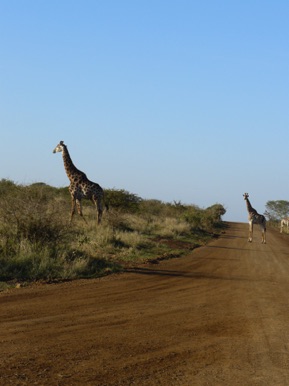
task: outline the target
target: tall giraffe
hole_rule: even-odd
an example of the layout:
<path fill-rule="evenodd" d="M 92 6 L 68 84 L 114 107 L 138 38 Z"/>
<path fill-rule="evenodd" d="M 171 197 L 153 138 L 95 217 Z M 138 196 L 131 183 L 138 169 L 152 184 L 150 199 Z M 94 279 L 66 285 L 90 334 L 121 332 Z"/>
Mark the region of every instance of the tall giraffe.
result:
<path fill-rule="evenodd" d="M 289 222 L 289 217 L 288 217 L 281 219 L 280 233 L 284 232 L 283 231 L 283 230 L 285 224 L 287 228 L 287 232 L 288 234 Z"/>
<path fill-rule="evenodd" d="M 66 173 L 70 181 L 69 189 L 71 197 L 72 203 L 70 220 L 71 222 L 75 213 L 76 206 L 80 216 L 86 221 L 83 216 L 81 199 L 90 199 L 93 203 L 97 209 L 98 215 L 98 224 L 100 224 L 102 218 L 103 208 L 104 194 L 103 190 L 100 185 L 96 183 L 89 180 L 84 172 L 81 171 L 76 168 L 72 161 L 66 145 L 65 146 L 64 141 L 60 141 L 53 151 L 53 153 L 62 152 L 63 160 Z"/>
<path fill-rule="evenodd" d="M 248 197 L 249 197 L 249 193 L 244 193 L 243 195 L 244 199 L 246 202 L 248 212 L 249 228 L 249 236 L 248 241 L 252 243 L 253 235 L 253 224 L 259 224 L 262 232 L 262 243 L 266 243 L 266 220 L 264 216 L 260 214 L 252 207 Z"/>

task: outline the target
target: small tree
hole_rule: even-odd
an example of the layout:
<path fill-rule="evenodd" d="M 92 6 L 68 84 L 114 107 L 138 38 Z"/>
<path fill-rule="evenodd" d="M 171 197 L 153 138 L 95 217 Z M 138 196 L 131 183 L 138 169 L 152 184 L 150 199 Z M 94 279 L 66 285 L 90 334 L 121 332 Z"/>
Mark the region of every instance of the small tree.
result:
<path fill-rule="evenodd" d="M 106 189 L 105 192 L 105 196 L 109 206 L 113 208 L 122 210 L 133 213 L 138 211 L 139 207 L 139 205 L 142 201 L 142 199 L 138 196 L 125 190 L 121 189 L 117 190 L 118 189 Z"/>
<path fill-rule="evenodd" d="M 272 200 L 267 202 L 265 207 L 266 207 L 265 215 L 269 220 L 270 221 L 276 221 L 288 216 L 289 214 L 289 201 L 283 200 L 278 200 L 274 201 Z"/>
<path fill-rule="evenodd" d="M 220 222 L 222 220 L 222 216 L 225 215 L 226 211 L 226 210 L 223 205 L 217 203 L 207 208 L 207 211 L 209 211 L 216 222 Z"/>

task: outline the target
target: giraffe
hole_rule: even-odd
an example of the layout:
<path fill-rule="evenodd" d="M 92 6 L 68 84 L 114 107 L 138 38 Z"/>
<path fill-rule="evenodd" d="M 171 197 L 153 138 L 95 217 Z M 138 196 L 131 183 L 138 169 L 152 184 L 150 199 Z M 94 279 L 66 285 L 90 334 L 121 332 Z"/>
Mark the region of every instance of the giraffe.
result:
<path fill-rule="evenodd" d="M 288 217 L 281 219 L 280 233 L 284 232 L 283 231 L 283 230 L 285 224 L 287 228 L 287 232 L 288 234 L 289 222 L 289 217 Z"/>
<path fill-rule="evenodd" d="M 253 224 L 259 224 L 262 232 L 262 243 L 266 244 L 266 220 L 264 216 L 260 214 L 252 207 L 248 197 L 249 197 L 249 193 L 244 193 L 243 195 L 244 199 L 246 202 L 248 212 L 249 228 L 249 236 L 248 241 L 252 243 L 253 235 Z"/>
<path fill-rule="evenodd" d="M 69 190 L 71 196 L 72 204 L 71 210 L 70 221 L 71 222 L 75 213 L 75 209 L 77 208 L 79 214 L 83 219 L 87 224 L 87 222 L 83 215 L 82 210 L 82 206 L 81 199 L 90 199 L 93 203 L 97 209 L 98 215 L 98 224 L 102 223 L 101 222 L 103 210 L 104 192 L 100 185 L 96 183 L 89 180 L 84 172 L 81 171 L 76 168 L 72 161 L 66 145 L 65 146 L 64 141 L 60 141 L 53 151 L 53 153 L 62 152 L 63 161 L 65 170 L 68 177 L 70 181 Z M 107 204 L 106 207 L 108 209 Z"/>

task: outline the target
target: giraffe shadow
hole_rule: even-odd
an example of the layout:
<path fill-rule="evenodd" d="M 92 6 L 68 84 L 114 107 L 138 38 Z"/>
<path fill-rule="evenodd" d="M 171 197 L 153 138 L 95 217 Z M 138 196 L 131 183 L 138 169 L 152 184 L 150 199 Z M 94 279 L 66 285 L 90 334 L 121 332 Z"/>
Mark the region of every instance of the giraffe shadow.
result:
<path fill-rule="evenodd" d="M 267 251 L 262 251 L 250 248 L 239 248 L 233 247 L 217 246 L 206 246 L 209 248 L 227 249 L 233 250 L 246 251 L 255 251 L 259 253 L 264 253 Z"/>
<path fill-rule="evenodd" d="M 126 270 L 127 273 L 131 273 L 143 275 L 162 276 L 179 277 L 192 279 L 193 278 L 220 278 L 220 276 L 208 275 L 203 273 L 197 272 L 176 271 L 164 270 L 159 270 L 147 268 L 131 268 Z"/>
<path fill-rule="evenodd" d="M 221 258 L 217 257 L 219 258 L 213 257 L 205 257 L 201 259 L 204 260 L 212 260 L 217 261 L 215 260 L 222 261 L 238 261 L 241 259 L 239 258 Z"/>
<path fill-rule="evenodd" d="M 248 237 L 244 236 L 234 236 L 228 235 L 224 235 L 223 234 L 222 239 L 245 239 Z"/>
<path fill-rule="evenodd" d="M 253 278 L 245 276 L 226 276 L 210 274 L 202 272 L 192 272 L 178 271 L 162 270 L 158 270 L 147 268 L 142 268 L 136 267 L 138 268 L 129 268 L 124 271 L 130 273 L 143 275 L 175 277 L 190 279 L 197 279 L 201 280 L 203 279 L 216 280 L 233 281 L 266 282 L 271 281 L 264 279 L 258 279 L 254 276 Z"/>

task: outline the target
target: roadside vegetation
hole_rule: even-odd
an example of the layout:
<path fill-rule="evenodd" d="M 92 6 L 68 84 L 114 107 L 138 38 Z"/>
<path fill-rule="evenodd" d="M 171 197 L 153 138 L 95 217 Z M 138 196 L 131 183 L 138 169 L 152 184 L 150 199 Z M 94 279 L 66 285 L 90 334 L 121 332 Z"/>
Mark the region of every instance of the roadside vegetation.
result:
<path fill-rule="evenodd" d="M 178 257 L 207 242 L 222 231 L 222 215 L 226 214 L 223 205 L 215 204 L 208 208 L 202 209 L 194 205 L 184 205 L 180 202 L 166 203 L 156 200 L 146 200 L 124 190 L 106 190 L 105 194 L 110 208 L 104 212 L 102 225 L 96 226 L 96 213 L 91 203 L 83 200 L 83 209 L 88 225 L 78 215 L 74 216 L 73 224 L 69 223 L 70 199 L 67 188 L 55 188 L 42 183 L 37 183 L 26 186 L 17 184 L 4 178 L 0 182 L 0 290 L 10 285 L 35 281 L 54 281 L 96 277 L 123 270 L 128 267 L 147 262 L 157 263 L 158 260 Z"/>

